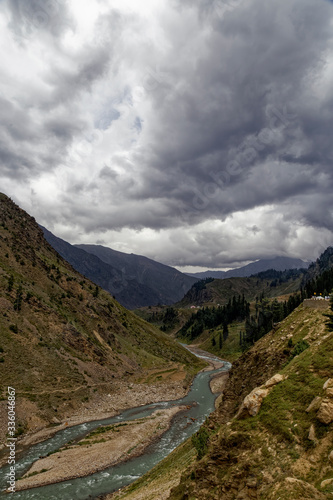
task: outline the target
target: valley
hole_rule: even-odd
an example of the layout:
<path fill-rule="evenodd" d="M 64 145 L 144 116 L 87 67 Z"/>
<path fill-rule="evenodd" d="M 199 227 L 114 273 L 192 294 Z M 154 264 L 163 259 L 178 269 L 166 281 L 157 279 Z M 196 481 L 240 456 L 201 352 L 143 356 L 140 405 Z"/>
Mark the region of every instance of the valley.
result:
<path fill-rule="evenodd" d="M 333 332 L 329 324 L 329 307 L 314 309 L 300 305 L 273 331 L 266 335 L 234 362 L 220 402 L 217 409 L 210 417 L 200 431 L 202 438 L 202 448 L 196 448 L 197 444 L 190 440 L 186 442 L 148 474 L 117 494 L 105 498 L 133 500 L 178 499 L 192 498 L 197 499 L 276 499 L 304 500 L 333 498 L 333 478 L 332 459 L 333 437 L 333 406 L 330 387 L 333 383 L 332 359 L 333 351 Z M 253 395 L 255 410 L 245 401 L 249 394 Z M 171 476 L 176 476 L 179 485 L 175 486 Z M 266 385 L 271 388 L 260 395 Z M 294 347 L 304 344 L 303 351 Z"/>
<path fill-rule="evenodd" d="M 48 426 L 54 427 L 71 419 L 82 419 L 102 411 L 118 411 L 118 406 L 112 407 L 109 396 L 116 398 L 117 392 L 122 393 L 132 384 L 157 384 L 156 389 L 150 395 L 142 396 L 150 401 L 158 400 L 161 394 L 180 394 L 189 387 L 194 375 L 205 365 L 166 335 L 121 306 L 113 297 L 73 269 L 45 240 L 35 220 L 5 196 L 0 196 L 0 305 L 1 353 L 0 374 L 1 386 L 0 419 L 3 424 L 6 418 L 6 394 L 7 386 L 15 387 L 17 392 L 17 435 L 33 434 Z M 2 456 L 4 456 L 5 426 L 1 425 Z M 130 399 L 135 405 L 135 396 Z M 138 389 L 137 394 L 146 393 Z"/>
<path fill-rule="evenodd" d="M 6 464 L 6 386 L 15 387 L 17 392 L 17 466 L 25 476 L 17 482 L 17 498 L 54 498 L 76 495 L 88 490 L 105 498 L 152 499 L 227 499 L 278 499 L 281 494 L 290 499 L 333 498 L 330 456 L 332 445 L 332 320 L 330 303 L 322 298 L 333 286 L 330 247 L 309 269 L 265 270 L 254 276 L 222 279 L 207 278 L 194 283 L 181 300 L 172 304 L 148 305 L 130 312 L 105 290 L 79 273 L 49 245 L 36 221 L 5 196 L 0 196 L 0 261 L 1 393 L 0 410 L 1 434 L 0 465 Z M 135 462 L 138 472 L 133 475 L 128 472 Z M 209 368 L 215 370 L 207 393 L 210 376 Z M 200 397 L 208 400 L 203 407 Z"/>

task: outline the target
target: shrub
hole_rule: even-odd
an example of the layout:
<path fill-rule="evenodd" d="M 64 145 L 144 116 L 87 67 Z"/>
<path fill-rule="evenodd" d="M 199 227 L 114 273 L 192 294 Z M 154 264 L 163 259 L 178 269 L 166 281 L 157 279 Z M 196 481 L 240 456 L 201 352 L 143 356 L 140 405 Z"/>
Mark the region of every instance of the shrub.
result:
<path fill-rule="evenodd" d="M 310 347 L 307 341 L 306 341 L 302 339 L 296 344 L 292 352 L 291 353 L 291 358 L 293 358 L 298 355 L 300 354 L 308 348 Z"/>
<path fill-rule="evenodd" d="M 195 448 L 196 448 L 197 452 L 198 459 L 200 459 L 206 454 L 208 447 L 209 433 L 206 427 L 202 426 L 197 433 L 192 436 L 192 443 Z"/>

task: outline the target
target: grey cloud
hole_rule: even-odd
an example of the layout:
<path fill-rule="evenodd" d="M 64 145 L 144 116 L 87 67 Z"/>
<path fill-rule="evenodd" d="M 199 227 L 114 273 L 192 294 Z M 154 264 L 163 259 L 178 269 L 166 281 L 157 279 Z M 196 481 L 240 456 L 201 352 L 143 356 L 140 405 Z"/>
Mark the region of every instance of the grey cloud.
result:
<path fill-rule="evenodd" d="M 67 9 L 67 0 L 7 0 L 7 4 L 11 17 L 9 25 L 15 34 L 20 37 L 22 43 L 26 42 L 29 38 L 36 36 L 40 36 L 44 33 L 48 33 L 55 37 L 61 36 L 64 31 L 70 28 L 73 29 L 73 21 Z"/>
<path fill-rule="evenodd" d="M 236 250 L 229 237 L 219 240 L 209 232 L 201 238 L 196 235 L 194 256 L 190 243 L 186 242 L 177 250 L 167 246 L 169 262 L 202 265 L 228 263 L 254 259 L 259 248 L 263 248 L 261 256 L 269 256 L 273 246 L 284 254 L 294 248 L 296 225 L 315 230 L 333 231 L 331 196 L 333 182 L 332 163 L 333 91 L 327 66 L 332 57 L 333 38 L 331 30 L 333 5 L 323 0 L 292 0 L 288 2 L 256 0 L 223 2 L 175 0 L 166 5 L 162 19 L 156 18 L 158 37 L 145 36 L 146 21 L 135 14 L 129 15 L 113 10 L 98 19 L 93 37 L 73 53 L 68 53 L 60 46 L 64 29 L 49 33 L 58 41 L 48 50 L 64 63 L 47 66 L 41 79 L 48 89 L 39 96 L 36 88 L 15 104 L 3 101 L 3 126 L 0 130 L 2 174 L 24 178 L 54 169 L 60 164 L 92 171 L 64 187 L 61 204 L 52 215 L 63 224 L 72 218 L 83 232 L 150 228 L 155 231 L 179 228 L 195 233 L 197 224 L 214 219 L 222 221 L 236 213 L 274 205 L 283 217 L 275 222 L 277 231 L 270 233 L 269 219 L 246 223 L 249 234 L 256 238 L 255 246 L 229 257 L 230 249 Z M 15 0 L 7 3 L 15 33 L 26 31 L 35 12 L 53 7 L 53 18 L 74 23 L 64 2 L 46 3 Z M 109 139 L 96 148 L 96 159 L 86 166 L 87 158 L 79 148 L 83 145 L 96 146 L 89 138 L 92 125 Z M 106 132 L 116 131 L 126 111 L 128 115 L 126 130 L 120 127 L 119 138 Z M 129 157 L 112 149 L 116 140 L 123 140 Z M 140 88 L 144 94 L 136 101 L 134 94 Z M 74 159 L 66 155 L 75 147 Z M 47 34 L 47 24 L 40 29 Z M 271 235 L 268 247 L 267 234 Z"/>

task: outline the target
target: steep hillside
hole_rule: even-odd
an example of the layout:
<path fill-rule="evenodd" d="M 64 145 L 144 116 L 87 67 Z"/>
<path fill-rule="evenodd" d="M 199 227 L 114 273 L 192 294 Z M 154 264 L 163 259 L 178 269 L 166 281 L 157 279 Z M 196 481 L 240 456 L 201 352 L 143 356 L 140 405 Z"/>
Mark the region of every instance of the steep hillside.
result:
<path fill-rule="evenodd" d="M 155 293 L 155 301 L 143 305 L 171 304 L 181 299 L 184 295 L 197 280 L 169 266 L 165 265 L 143 256 L 134 254 L 128 254 L 114 250 L 110 248 L 99 245 L 75 245 L 78 247 L 98 257 L 104 262 L 115 267 L 121 271 L 124 283 L 128 280 L 135 280 L 141 285 L 147 287 Z"/>
<path fill-rule="evenodd" d="M 329 309 L 323 310 L 314 302 L 310 307 L 300 306 L 273 331 L 263 338 L 237 361 L 233 365 L 218 408 L 209 418 L 194 439 L 188 440 L 147 474 L 119 493 L 106 496 L 107 499 L 124 500 L 235 500 L 324 500 L 333 499 L 333 423 L 333 401 L 332 397 L 333 377 L 332 355 L 333 351 L 333 324 L 328 323 Z"/>
<path fill-rule="evenodd" d="M 162 300 L 161 296 L 154 290 L 148 286 L 139 282 L 133 278 L 125 277 L 121 269 L 115 267 L 103 261 L 95 255 L 89 253 L 82 249 L 72 245 L 65 241 L 55 236 L 49 231 L 42 227 L 44 236 L 50 245 L 79 272 L 110 293 L 126 308 L 131 309 L 145 305 L 156 304 Z"/>
<path fill-rule="evenodd" d="M 272 269 L 279 271 L 283 271 L 287 269 L 296 269 L 307 268 L 310 262 L 306 262 L 300 259 L 288 257 L 276 257 L 269 259 L 261 259 L 245 266 L 227 271 L 207 271 L 189 274 L 192 276 L 202 279 L 209 277 L 220 279 L 235 277 L 248 277 L 261 272 Z"/>
<path fill-rule="evenodd" d="M 158 370 L 164 370 L 184 366 L 188 373 L 193 373 L 198 368 L 197 359 L 168 337 L 124 308 L 107 293 L 74 270 L 45 240 L 42 231 L 34 220 L 4 195 L 0 194 L 0 373 L 1 387 L 0 418 L 2 438 L 5 432 L 6 396 L 7 385 L 16 388 L 18 401 L 17 416 L 21 431 L 69 417 L 86 402 L 94 401 L 97 409 L 102 394 L 112 394 L 118 381 L 122 382 L 144 380 Z M 185 383 L 191 379 L 189 375 Z"/>
<path fill-rule="evenodd" d="M 328 247 L 320 256 L 317 260 L 310 265 L 307 272 L 304 277 L 303 284 L 307 283 L 307 282 L 316 278 L 324 272 L 333 269 L 333 247 Z"/>
<path fill-rule="evenodd" d="M 116 297 L 121 304 L 130 309 L 159 304 L 171 304 L 181 299 L 189 289 L 197 280 L 180 272 L 173 268 L 139 255 L 122 253 L 100 245 L 73 245 L 55 236 L 48 229 L 42 228 L 46 239 L 59 254 L 64 258 L 78 271 Z"/>
<path fill-rule="evenodd" d="M 293 500 L 328 499 L 333 498 L 332 450 L 333 446 L 333 342 L 332 319 L 328 318 L 329 309 L 323 310 L 301 305 L 281 323 L 279 328 L 261 339 L 233 365 L 221 404 L 218 409 L 199 432 L 199 439 L 192 443 L 197 447 L 198 458 L 182 477 L 180 485 L 173 490 L 169 498 L 173 500 L 188 499 L 224 499 Z"/>

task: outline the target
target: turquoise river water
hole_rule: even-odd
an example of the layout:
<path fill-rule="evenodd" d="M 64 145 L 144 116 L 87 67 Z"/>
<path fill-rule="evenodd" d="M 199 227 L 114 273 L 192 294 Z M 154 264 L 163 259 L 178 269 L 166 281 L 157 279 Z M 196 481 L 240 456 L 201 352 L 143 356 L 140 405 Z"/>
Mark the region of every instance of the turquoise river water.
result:
<path fill-rule="evenodd" d="M 212 394 L 209 385 L 211 377 L 217 373 L 230 370 L 231 364 L 224 361 L 223 367 L 216 370 L 199 373 L 195 378 L 188 394 L 182 399 L 171 401 L 155 403 L 126 410 L 117 416 L 102 420 L 89 422 L 64 429 L 56 433 L 52 438 L 31 447 L 16 463 L 16 478 L 22 476 L 38 458 L 58 449 L 73 439 L 81 438 L 99 426 L 128 421 L 149 416 L 155 410 L 168 408 L 174 405 L 186 405 L 192 408 L 180 413 L 173 419 L 170 429 L 165 432 L 158 441 L 147 448 L 143 455 L 83 478 L 78 478 L 46 486 L 9 494 L 3 493 L 7 486 L 8 474 L 8 467 L 0 468 L 0 498 L 8 498 L 16 500 L 86 500 L 95 498 L 100 495 L 112 492 L 131 483 L 147 472 L 185 440 L 197 431 L 207 417 L 214 409 L 216 395 Z M 197 356 L 209 360 L 222 361 L 207 353 Z"/>

